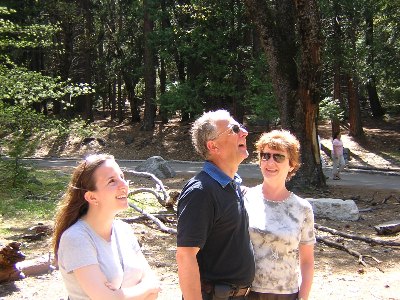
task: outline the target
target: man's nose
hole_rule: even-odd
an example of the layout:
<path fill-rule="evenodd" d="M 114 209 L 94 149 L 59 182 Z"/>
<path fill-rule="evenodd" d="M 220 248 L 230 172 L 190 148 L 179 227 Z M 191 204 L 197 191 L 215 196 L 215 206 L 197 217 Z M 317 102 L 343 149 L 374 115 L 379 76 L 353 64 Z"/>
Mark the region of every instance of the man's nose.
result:
<path fill-rule="evenodd" d="M 240 127 L 240 135 L 243 136 L 248 136 L 248 130 L 247 132 L 246 128 L 242 127 Z"/>

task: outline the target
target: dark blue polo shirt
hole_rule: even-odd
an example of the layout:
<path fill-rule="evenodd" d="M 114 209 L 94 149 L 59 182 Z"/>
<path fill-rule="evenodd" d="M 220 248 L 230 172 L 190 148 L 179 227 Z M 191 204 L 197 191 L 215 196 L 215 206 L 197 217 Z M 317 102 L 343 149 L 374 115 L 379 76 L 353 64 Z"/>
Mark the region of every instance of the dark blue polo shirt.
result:
<path fill-rule="evenodd" d="M 197 257 L 201 279 L 216 282 L 230 283 L 242 286 L 250 285 L 253 280 L 255 271 L 254 258 L 248 230 L 248 216 L 245 210 L 241 196 L 239 186 L 242 180 L 236 173 L 234 181 L 211 162 L 206 162 L 201 172 L 187 182 L 181 193 L 178 202 L 178 224 L 177 247 L 200 247 Z"/>

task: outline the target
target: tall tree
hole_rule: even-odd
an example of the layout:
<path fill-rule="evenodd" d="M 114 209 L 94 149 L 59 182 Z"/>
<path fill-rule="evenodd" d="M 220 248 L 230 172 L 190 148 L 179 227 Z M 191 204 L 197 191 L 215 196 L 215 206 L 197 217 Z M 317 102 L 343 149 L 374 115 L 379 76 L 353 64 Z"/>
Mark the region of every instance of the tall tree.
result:
<path fill-rule="evenodd" d="M 374 36 L 374 10 L 373 12 L 374 3 L 368 3 L 368 0 L 366 5 L 364 9 L 366 27 L 365 36 L 365 41 L 367 52 L 367 58 L 368 76 L 366 85 L 372 113 L 375 118 L 380 118 L 384 115 L 384 111 L 381 105 L 377 91 L 375 71 L 375 59 Z"/>
<path fill-rule="evenodd" d="M 154 126 L 156 110 L 156 73 L 155 52 L 154 45 L 151 40 L 154 26 L 154 11 L 154 0 L 143 0 L 144 14 L 144 21 L 143 25 L 144 29 L 144 81 L 145 85 L 144 100 L 145 105 L 143 122 L 142 129 L 146 131 L 150 131 L 153 130 Z"/>
<path fill-rule="evenodd" d="M 319 14 L 316 0 L 299 0 L 295 1 L 287 0 L 272 2 L 268 1 L 246 0 L 246 4 L 253 21 L 259 30 L 263 48 L 268 59 L 275 94 L 278 100 L 282 126 L 292 131 L 301 140 L 302 156 L 302 167 L 295 179 L 295 183 L 325 185 L 325 178 L 322 172 L 317 139 L 316 120 L 317 109 L 320 98 L 318 90 L 321 70 L 320 53 L 321 43 Z"/>

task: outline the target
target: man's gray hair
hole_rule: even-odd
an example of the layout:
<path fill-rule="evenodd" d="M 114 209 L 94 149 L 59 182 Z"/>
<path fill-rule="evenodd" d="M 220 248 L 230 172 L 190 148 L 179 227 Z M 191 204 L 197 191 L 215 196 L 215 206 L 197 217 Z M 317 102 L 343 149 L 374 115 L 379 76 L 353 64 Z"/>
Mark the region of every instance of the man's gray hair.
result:
<path fill-rule="evenodd" d="M 216 122 L 222 120 L 227 120 L 229 121 L 232 117 L 228 111 L 220 109 L 222 110 L 212 111 L 206 112 L 193 123 L 191 130 L 192 143 L 195 149 L 202 158 L 208 159 L 209 153 L 207 146 L 207 141 L 217 138 L 217 127 Z"/>

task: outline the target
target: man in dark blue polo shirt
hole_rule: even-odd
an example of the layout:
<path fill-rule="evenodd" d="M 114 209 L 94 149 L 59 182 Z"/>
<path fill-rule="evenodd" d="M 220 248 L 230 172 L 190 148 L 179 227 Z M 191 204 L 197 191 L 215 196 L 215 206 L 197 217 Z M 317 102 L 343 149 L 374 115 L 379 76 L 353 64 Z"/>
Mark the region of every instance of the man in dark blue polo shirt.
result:
<path fill-rule="evenodd" d="M 193 144 L 196 150 L 206 161 L 202 171 L 189 181 L 183 189 L 178 201 L 178 215 L 177 256 L 179 281 L 184 300 L 239 299 L 245 299 L 254 277 L 255 270 L 253 253 L 248 232 L 248 217 L 244 208 L 240 188 L 241 179 L 237 173 L 239 165 L 248 155 L 246 144 L 247 131 L 224 110 L 220 110 L 205 113 L 193 123 L 191 131 Z"/>

